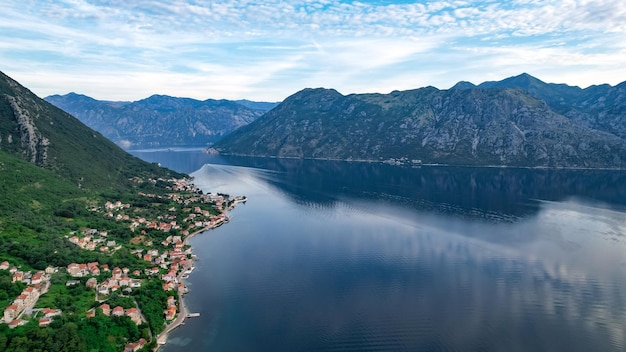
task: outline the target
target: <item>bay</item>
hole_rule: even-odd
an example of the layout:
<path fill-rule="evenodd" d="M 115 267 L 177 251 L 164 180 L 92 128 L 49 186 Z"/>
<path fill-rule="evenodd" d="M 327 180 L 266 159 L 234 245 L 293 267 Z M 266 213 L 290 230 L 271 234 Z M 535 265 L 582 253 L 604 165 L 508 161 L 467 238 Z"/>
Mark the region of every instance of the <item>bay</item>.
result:
<path fill-rule="evenodd" d="M 619 171 L 434 167 L 408 168 L 378 164 L 304 160 L 220 157 L 192 150 L 135 152 L 138 157 L 184 172 L 193 172 L 196 184 L 206 191 L 248 196 L 248 202 L 231 211 L 232 222 L 193 238 L 190 243 L 199 259 L 187 283 L 191 291 L 185 296 L 189 311 L 201 313 L 171 334 L 162 351 L 623 351 L 626 347 L 626 175 Z"/>

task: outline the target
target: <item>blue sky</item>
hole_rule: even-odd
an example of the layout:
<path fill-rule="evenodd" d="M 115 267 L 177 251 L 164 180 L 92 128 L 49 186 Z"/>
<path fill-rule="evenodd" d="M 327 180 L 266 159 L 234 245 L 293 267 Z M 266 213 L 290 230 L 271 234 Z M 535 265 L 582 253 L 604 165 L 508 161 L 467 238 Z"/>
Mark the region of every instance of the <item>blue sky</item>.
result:
<path fill-rule="evenodd" d="M 547 82 L 584 86 L 603 83 L 616 84 L 626 80 L 626 2 L 613 0 L 467 0 L 429 1 L 387 0 L 365 1 L 325 0 L 277 0 L 261 1 L 239 0 L 190 1 L 120 0 L 5 0 L 0 3 L 0 69 L 42 97 L 52 94 L 64 94 L 72 91 L 107 100 L 135 100 L 158 94 L 204 99 L 215 98 L 279 101 L 306 87 L 334 88 L 344 94 L 412 89 L 431 85 L 445 90 L 461 79 L 477 83 L 496 80 L 527 72 Z"/>

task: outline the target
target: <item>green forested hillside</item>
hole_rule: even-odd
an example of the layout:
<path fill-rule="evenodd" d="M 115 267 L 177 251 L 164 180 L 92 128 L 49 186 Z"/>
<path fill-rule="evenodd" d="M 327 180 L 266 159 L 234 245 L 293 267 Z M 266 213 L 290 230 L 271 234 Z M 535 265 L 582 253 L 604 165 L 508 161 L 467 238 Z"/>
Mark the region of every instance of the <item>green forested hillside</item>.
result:
<path fill-rule="evenodd" d="M 101 262 L 114 266 L 146 265 L 140 263 L 138 258 L 130 256 L 128 251 L 120 251 L 112 256 L 94 251 L 87 251 L 69 242 L 65 236 L 72 231 L 79 231 L 87 227 L 100 226 L 113 230 L 122 226 L 111 221 L 106 222 L 101 215 L 89 212 L 88 207 L 107 196 L 123 197 L 124 192 L 110 190 L 103 193 L 82 189 L 50 171 L 20 159 L 0 150 L 0 193 L 2 197 L 0 204 L 0 262 L 7 261 L 23 272 L 44 270 L 47 266 L 64 267 L 71 263 Z M 37 326 L 37 319 L 32 319 L 31 323 L 11 331 L 7 324 L 0 324 L 0 351 L 88 351 L 87 345 L 96 346 L 98 351 L 117 351 L 125 342 L 140 339 L 138 327 L 127 318 L 111 320 L 100 316 L 93 320 L 84 321 L 84 312 L 93 304 L 93 295 L 86 291 L 84 285 L 66 288 L 63 276 L 53 276 L 51 291 L 43 296 L 40 303 L 66 312 L 61 318 L 56 319 L 53 325 L 44 329 Z M 21 283 L 11 282 L 11 275 L 3 269 L 0 273 L 0 311 L 4 310 L 26 286 Z M 129 188 L 128 195 L 132 195 Z"/>
<path fill-rule="evenodd" d="M 59 234 L 79 228 L 79 224 L 70 220 L 81 215 L 87 215 L 86 206 L 97 198 L 95 193 L 83 190 L 52 173 L 4 152 L 0 152 L 0 193 L 4 196 L 0 206 L 0 261 L 9 259 L 23 264 L 27 267 L 42 270 L 48 265 L 66 265 L 86 255 L 79 248 L 65 241 Z"/>
<path fill-rule="evenodd" d="M 174 215 L 185 215 L 181 204 L 166 196 L 172 192 L 172 183 L 161 179 L 136 179 L 132 186 L 122 189 L 90 190 L 82 189 L 54 173 L 5 152 L 0 151 L 0 256 L 0 262 L 7 261 L 20 272 L 39 272 L 54 266 L 58 272 L 51 275 L 49 290 L 40 297 L 35 307 L 50 307 L 63 312 L 50 326 L 43 328 L 37 325 L 41 316 L 25 314 L 22 318 L 29 323 L 11 330 L 5 322 L 0 323 L 0 351 L 121 351 L 125 344 L 143 338 L 147 340 L 150 348 L 156 346 L 154 336 L 163 330 L 165 321 L 163 314 L 167 297 L 176 293 L 161 289 L 160 270 L 155 277 L 147 276 L 144 271 L 155 266 L 133 254 L 133 250 L 157 249 L 161 252 L 168 249 L 161 242 L 169 236 L 181 236 L 181 231 L 173 229 L 167 232 L 147 229 L 134 234 L 129 228 L 130 221 L 120 221 L 116 218 L 108 216 L 100 210 L 105 202 L 119 200 L 130 207 L 126 214 L 133 214 L 137 217 L 156 220 L 161 214 Z M 96 295 L 94 289 L 85 286 L 88 277 L 73 278 L 64 270 L 70 263 L 94 263 L 112 268 L 130 268 L 141 273 L 135 276 L 142 286 L 129 293 L 113 293 L 103 296 Z M 86 229 L 106 230 L 108 234 L 106 241 L 114 241 L 117 247 L 112 251 L 86 250 L 69 241 L 67 235 L 84 233 Z M 99 309 L 94 317 L 86 319 L 87 312 L 103 303 L 140 308 L 145 322 L 136 325 L 128 316 L 116 317 L 104 316 Z M 28 286 L 21 282 L 12 282 L 11 275 L 7 270 L 0 270 L 0 313 Z M 156 246 L 130 240 L 145 236 L 160 245 Z M 216 213 L 210 204 L 188 203 L 192 206 L 200 206 L 212 214 Z M 92 276 L 99 282 L 111 277 L 110 272 Z M 180 190 L 176 196 L 183 196 Z"/>
<path fill-rule="evenodd" d="M 143 226 L 140 231 L 150 240 L 132 242 L 131 220 L 110 216 L 103 211 L 106 202 L 122 202 L 132 209 L 123 215 L 157 221 L 161 215 L 173 216 L 183 214 L 182 205 L 171 198 L 173 179 L 186 176 L 133 157 L 70 115 L 45 102 L 5 75 L 0 72 L 0 263 L 6 261 L 11 268 L 3 267 L 0 271 L 0 351 L 121 351 L 127 343 L 137 342 L 141 337 L 147 341 L 147 349 L 156 346 L 155 336 L 164 328 L 164 313 L 167 297 L 176 293 L 161 289 L 160 270 L 152 277 L 144 273 L 154 265 L 133 253 L 153 248 L 151 242 L 160 244 L 156 249 L 162 252 L 167 248 L 160 243 L 168 236 L 182 235 L 180 229 L 167 232 L 150 230 Z M 73 278 L 66 268 L 70 263 L 95 263 L 103 267 L 133 269 L 133 281 L 141 286 L 129 291 L 117 291 L 98 296 L 95 288 L 85 285 L 90 277 L 100 283 L 112 278 L 110 271 Z M 97 307 L 104 303 L 127 306 L 129 301 L 143 312 L 140 322 L 133 322 L 129 316 L 106 316 Z M 70 236 L 84 236 L 88 231 L 97 231 L 100 237 L 97 248 L 89 250 L 69 241 Z M 45 307 L 59 312 L 47 325 L 41 326 Z M 41 295 L 26 308 L 22 297 L 25 293 Z M 197 193 L 177 190 L 177 197 L 185 195 L 194 197 Z M 17 316 L 7 315 L 12 306 L 20 308 Z M 198 204 L 205 211 L 214 210 L 210 204 Z M 38 275 L 43 275 L 40 284 L 33 282 Z"/>

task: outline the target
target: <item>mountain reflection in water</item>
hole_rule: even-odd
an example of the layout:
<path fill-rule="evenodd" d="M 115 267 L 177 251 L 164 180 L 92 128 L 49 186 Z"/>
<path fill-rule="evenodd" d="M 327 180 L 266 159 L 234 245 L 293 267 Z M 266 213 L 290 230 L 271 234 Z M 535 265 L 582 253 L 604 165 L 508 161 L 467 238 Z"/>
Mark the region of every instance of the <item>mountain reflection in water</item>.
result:
<path fill-rule="evenodd" d="M 188 283 L 192 289 L 186 298 L 191 310 L 201 312 L 201 317 L 188 320 L 185 326 L 174 332 L 164 350 L 251 351 L 621 351 L 626 347 L 626 241 L 626 177 L 623 172 L 588 170 L 551 170 L 427 167 L 412 169 L 375 164 L 322 161 L 211 157 L 185 152 L 146 156 L 181 171 L 195 170 L 196 183 L 208 191 L 247 195 L 250 200 L 233 211 L 233 220 L 227 225 L 191 240 L 200 260 Z"/>

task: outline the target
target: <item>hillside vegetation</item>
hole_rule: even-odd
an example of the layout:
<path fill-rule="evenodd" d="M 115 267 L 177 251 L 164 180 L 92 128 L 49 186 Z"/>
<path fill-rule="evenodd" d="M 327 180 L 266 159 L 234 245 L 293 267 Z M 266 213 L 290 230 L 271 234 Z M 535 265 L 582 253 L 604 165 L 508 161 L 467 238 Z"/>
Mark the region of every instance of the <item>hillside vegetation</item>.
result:
<path fill-rule="evenodd" d="M 12 329 L 6 322 L 0 323 L 0 351 L 121 351 L 125 345 L 142 339 L 146 341 L 146 350 L 156 347 L 156 335 L 165 329 L 164 310 L 168 308 L 168 296 L 177 296 L 176 287 L 163 287 L 162 275 L 173 272 L 169 265 L 175 262 L 181 273 L 190 265 L 181 263 L 189 259 L 188 245 L 178 251 L 181 259 L 174 260 L 169 258 L 159 266 L 142 255 L 148 251 L 156 251 L 163 256 L 169 251 L 173 257 L 176 250 L 170 247 L 173 238 L 186 236 L 194 222 L 185 222 L 182 218 L 189 218 L 193 208 L 196 221 L 218 217 L 223 210 L 213 203 L 201 201 L 202 193 L 192 188 L 176 189 L 175 184 L 187 184 L 184 180 L 133 177 L 128 188 L 115 187 L 98 191 L 82 189 L 60 176 L 0 150 L 0 191 L 4 198 L 0 205 L 0 262 L 7 262 L 19 273 L 44 273 L 47 278 L 40 287 L 19 281 L 6 269 L 0 270 L 0 312 L 4 311 L 28 289 L 35 287 L 42 292 L 33 313 L 24 312 L 19 321 L 26 324 Z M 88 280 L 95 279 L 98 284 L 113 278 L 110 270 L 72 278 L 68 268 L 75 263 L 95 263 L 99 267 L 124 268 L 133 273 L 132 281 L 140 285 L 131 291 L 121 290 L 104 294 L 88 286 Z M 128 316 L 108 316 L 99 308 L 103 304 L 141 310 L 141 322 L 132 321 Z M 85 238 L 94 231 L 101 243 L 91 250 L 72 242 L 72 238 Z M 44 308 L 57 310 L 62 313 L 47 327 L 40 327 L 42 314 L 37 312 Z M 115 210 L 107 210 L 106 203 L 124 204 Z M 164 230 L 150 227 L 150 223 L 167 225 Z M 172 226 L 172 221 L 180 221 L 181 226 Z M 147 274 L 156 267 L 156 274 Z M 146 219 L 142 225 L 139 219 Z"/>
<path fill-rule="evenodd" d="M 10 78 L 0 72 L 0 242 L 0 312 L 4 312 L 0 325 L 0 351 L 121 351 L 126 344 L 146 341 L 145 350 L 156 346 L 155 336 L 164 329 L 168 296 L 177 295 L 173 288 L 162 286 L 161 277 L 169 268 L 158 267 L 153 275 L 146 274 L 155 264 L 138 255 L 152 249 L 165 254 L 173 236 L 181 237 L 189 232 L 184 226 L 172 226 L 171 219 L 187 217 L 193 208 L 197 209 L 196 219 L 203 220 L 220 213 L 214 203 L 207 202 L 200 191 L 192 185 L 187 186 L 186 176 L 143 161 L 128 154 L 98 133 L 85 126 L 75 118 L 39 98 Z M 140 287 L 97 295 L 94 287 L 88 287 L 87 280 L 94 279 L 97 285 L 113 278 L 110 269 L 74 277 L 67 268 L 78 263 L 91 263 L 104 268 L 126 268 L 135 273 L 131 280 Z M 109 316 L 100 308 L 101 304 L 141 310 L 141 316 Z M 91 249 L 76 242 L 85 239 L 93 233 L 97 234 Z M 158 221 L 165 230 L 147 228 Z M 181 262 L 189 256 L 180 249 Z M 43 314 L 54 314 L 51 322 Z M 35 297 L 35 302 L 22 303 Z M 116 207 L 106 204 L 125 204 Z"/>

